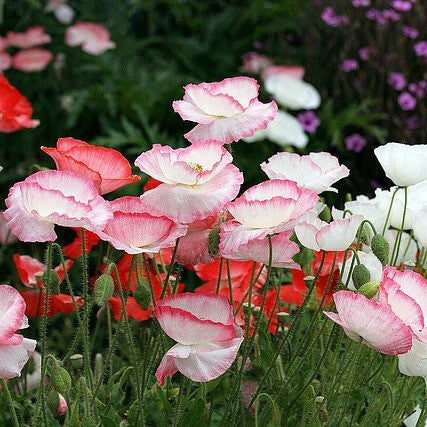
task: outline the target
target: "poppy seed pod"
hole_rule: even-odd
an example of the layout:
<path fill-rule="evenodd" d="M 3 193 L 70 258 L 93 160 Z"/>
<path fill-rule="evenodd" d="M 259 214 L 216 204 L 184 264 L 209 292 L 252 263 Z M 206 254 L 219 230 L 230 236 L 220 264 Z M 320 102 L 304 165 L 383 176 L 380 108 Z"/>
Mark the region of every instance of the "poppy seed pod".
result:
<path fill-rule="evenodd" d="M 376 255 L 383 265 L 386 265 L 388 261 L 389 253 L 389 244 L 387 240 L 382 236 L 377 234 L 372 238 L 371 245 L 372 252 Z"/>
<path fill-rule="evenodd" d="M 353 270 L 352 275 L 353 282 L 356 289 L 358 289 L 363 285 L 371 280 L 371 275 L 369 271 L 366 267 L 366 266 L 362 264 L 358 264 Z"/>
<path fill-rule="evenodd" d="M 114 282 L 110 274 L 103 274 L 95 280 L 94 289 L 94 295 L 96 304 L 100 306 L 104 305 L 113 295 L 114 291 Z"/>
<path fill-rule="evenodd" d="M 135 291 L 133 296 L 134 296 L 136 302 L 146 311 L 149 307 L 152 299 L 152 295 L 150 289 L 146 284 L 140 283 L 137 287 Z"/>

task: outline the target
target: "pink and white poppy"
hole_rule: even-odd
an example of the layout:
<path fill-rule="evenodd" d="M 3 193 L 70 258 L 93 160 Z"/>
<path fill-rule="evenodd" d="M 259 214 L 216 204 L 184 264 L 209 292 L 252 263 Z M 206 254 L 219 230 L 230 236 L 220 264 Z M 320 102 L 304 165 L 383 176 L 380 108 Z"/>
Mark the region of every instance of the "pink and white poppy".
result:
<path fill-rule="evenodd" d="M 176 239 L 184 235 L 187 230 L 187 226 L 178 224 L 164 216 L 155 216 L 147 212 L 139 197 L 124 196 L 113 201 L 110 204 L 113 211 L 113 218 L 107 222 L 105 226 L 102 230 L 97 232 L 98 236 L 103 240 L 110 242 L 116 249 L 123 250 L 127 253 L 131 254 L 144 253 L 157 253 L 163 248 L 168 248 L 175 245 Z"/>
<path fill-rule="evenodd" d="M 359 215 L 352 215 L 342 219 L 335 220 L 329 223 L 323 221 L 316 217 L 312 216 L 306 217 L 304 221 L 295 226 L 295 233 L 302 245 L 310 249 L 317 251 L 321 250 L 328 251 L 341 251 L 345 250 L 353 243 L 360 225 L 363 220 L 363 216 Z"/>
<path fill-rule="evenodd" d="M 110 34 L 107 28 L 99 24 L 91 22 L 77 22 L 77 23 L 67 28 L 65 36 L 65 43 L 71 47 L 81 46 L 83 51 L 92 55 L 98 55 L 104 53 L 106 50 L 115 48 L 116 44 L 110 39 Z"/>
<path fill-rule="evenodd" d="M 246 261 L 251 260 L 268 265 L 270 256 L 269 249 L 269 242 L 267 237 L 257 238 L 251 239 L 246 243 L 239 246 L 234 250 L 229 253 L 221 248 L 227 248 L 227 233 L 221 230 L 220 237 L 220 253 L 222 257 L 229 259 Z M 287 231 L 275 235 L 271 237 L 272 245 L 272 267 L 300 269 L 300 266 L 291 258 L 300 251 L 298 245 L 289 238 L 293 235 L 292 231 Z"/>
<path fill-rule="evenodd" d="M 94 184 L 85 178 L 72 172 L 48 170 L 35 173 L 24 180 L 15 184 L 10 190 L 8 197 L 5 202 L 8 209 L 3 213 L 12 231 L 21 241 L 32 242 L 54 241 L 57 237 L 54 228 L 55 224 L 67 227 L 82 227 L 94 232 L 103 228 L 112 215 L 111 205 L 100 196 Z"/>
<path fill-rule="evenodd" d="M 299 188 L 296 183 L 292 181 L 275 179 L 254 186 L 249 189 L 233 202 L 227 203 L 226 208 L 235 219 L 221 224 L 221 235 L 225 238 L 221 243 L 221 250 L 225 253 L 230 254 L 237 250 L 241 245 L 245 245 L 254 239 L 260 239 L 279 232 L 291 230 L 299 220 L 305 214 L 315 206 L 319 196 L 311 190 Z"/>
<path fill-rule="evenodd" d="M 271 179 L 286 179 L 294 181 L 302 188 L 307 188 L 319 193 L 326 191 L 338 191 L 331 186 L 336 182 L 349 175 L 349 169 L 343 165 L 340 165 L 337 158 L 326 152 L 313 153 L 301 156 L 294 153 L 282 152 L 274 155 L 267 160 L 269 161 L 261 163 L 261 168 L 267 175 Z"/>
<path fill-rule="evenodd" d="M 12 66 L 12 57 L 6 52 L 4 52 L 0 50 L 0 73 L 8 69 Z"/>
<path fill-rule="evenodd" d="M 292 78 L 299 79 L 303 79 L 305 74 L 305 68 L 298 66 L 273 65 L 264 70 L 262 76 L 263 80 L 264 80 L 275 75 L 284 75 Z"/>
<path fill-rule="evenodd" d="M 269 122 L 273 120 L 277 113 L 277 104 L 273 101 L 267 104 L 261 103 L 258 99 L 259 86 L 255 79 L 248 77 L 235 77 L 212 83 L 190 84 L 184 87 L 185 91 L 183 100 L 173 102 L 173 108 L 183 119 L 198 123 L 191 131 L 184 135 L 190 142 L 201 141 L 217 140 L 223 143 L 230 143 L 252 135 L 259 129 L 265 129 Z"/>
<path fill-rule="evenodd" d="M 132 169 L 127 159 L 115 149 L 92 145 L 86 142 L 69 137 L 58 139 L 56 148 L 46 147 L 41 147 L 42 151 L 52 157 L 58 170 L 66 170 L 74 172 L 85 177 L 94 182 L 100 194 L 108 193 L 128 184 L 140 181 L 140 177 L 132 174 Z"/>
<path fill-rule="evenodd" d="M 177 343 L 164 356 L 156 372 L 156 377 L 159 384 L 163 385 L 165 378 L 179 371 L 185 376 L 196 382 L 208 382 L 225 373 L 230 367 L 236 358 L 240 346 L 243 340 L 243 331 L 234 323 L 233 309 L 227 298 L 214 294 L 200 294 L 184 293 L 177 295 L 173 295 L 163 299 L 158 303 L 154 311 L 156 317 L 165 333 Z"/>
<path fill-rule="evenodd" d="M 51 38 L 49 34 L 45 33 L 45 28 L 42 26 L 34 26 L 21 33 L 13 32 L 8 32 L 6 36 L 6 41 L 8 46 L 17 47 L 23 49 L 28 49 L 37 46 L 49 43 L 51 42 Z"/>
<path fill-rule="evenodd" d="M 7 221 L 4 217 L 4 215 L 3 211 L 0 211 L 0 244 L 5 245 L 11 244 L 18 240 L 17 239 L 16 237 L 12 232 L 7 223 Z"/>
<path fill-rule="evenodd" d="M 421 341 L 427 342 L 427 279 L 415 272 L 410 270 L 399 271 L 394 267 L 388 267 L 384 269 L 384 278 L 380 285 L 379 296 L 379 301 L 390 306 L 394 313 L 403 320 L 406 325 L 410 327 L 414 335 Z"/>
<path fill-rule="evenodd" d="M 36 341 L 22 337 L 22 335 L 16 334 L 17 330 L 28 328 L 28 321 L 25 315 L 25 302 L 17 290 L 7 285 L 0 285 L 0 378 L 4 379 L 8 379 L 20 376 L 22 370 L 36 346 Z"/>
<path fill-rule="evenodd" d="M 25 72 L 36 72 L 44 70 L 48 64 L 52 61 L 53 57 L 52 53 L 50 51 L 40 48 L 33 48 L 20 51 L 16 54 L 14 56 L 12 60 L 13 62 L 13 68 Z"/>
<path fill-rule="evenodd" d="M 413 339 L 412 347 L 409 351 L 404 354 L 399 355 L 399 371 L 403 374 L 409 376 L 419 376 L 424 378 L 426 382 L 426 388 L 427 386 L 427 342 L 421 342 L 416 339 Z"/>
<path fill-rule="evenodd" d="M 302 80 L 302 69 L 299 67 L 274 67 L 272 70 L 268 69 L 265 71 L 263 77 L 265 88 L 279 104 L 287 108 L 296 110 L 303 109 L 315 109 L 320 106 L 321 100 L 319 92 L 311 85 Z"/>
<path fill-rule="evenodd" d="M 70 24 L 75 16 L 75 12 L 67 3 L 68 0 L 49 0 L 45 8 L 45 12 L 52 12 L 60 23 L 65 24 Z"/>
<path fill-rule="evenodd" d="M 374 152 L 384 171 L 387 177 L 391 179 L 396 186 L 407 186 L 416 184 L 427 180 L 427 169 L 425 166 L 427 163 L 427 144 L 409 145 L 392 142 L 376 148 Z"/>
<path fill-rule="evenodd" d="M 343 327 L 344 331 L 352 340 L 357 341 L 362 338 L 364 344 L 382 353 L 387 354 L 395 355 L 407 353 L 412 348 L 412 334 L 411 330 L 399 317 L 395 315 L 389 305 L 380 303 L 370 299 L 361 294 L 343 290 L 336 292 L 333 296 L 338 313 L 328 312 L 323 313 L 337 324 Z"/>
<path fill-rule="evenodd" d="M 135 164 L 146 174 L 163 183 L 155 188 L 144 193 L 141 198 L 148 211 L 155 215 L 163 215 L 177 222 L 187 224 L 220 213 L 223 209 L 225 204 L 236 197 L 243 181 L 243 176 L 236 166 L 232 165 L 232 156 L 218 141 L 208 141 L 206 142 L 197 142 L 188 147 L 174 150 L 168 146 L 154 145 L 152 149 L 143 153 L 136 159 Z"/>

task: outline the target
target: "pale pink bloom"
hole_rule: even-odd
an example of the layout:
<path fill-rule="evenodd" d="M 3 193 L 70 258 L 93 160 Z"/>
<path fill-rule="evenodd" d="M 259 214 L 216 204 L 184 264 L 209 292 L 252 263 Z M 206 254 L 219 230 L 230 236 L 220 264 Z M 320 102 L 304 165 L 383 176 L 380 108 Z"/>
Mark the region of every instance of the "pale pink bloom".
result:
<path fill-rule="evenodd" d="M 14 56 L 12 60 L 13 62 L 13 67 L 18 70 L 25 72 L 35 72 L 42 71 L 52 61 L 53 57 L 52 53 L 47 50 L 39 48 L 33 48 L 20 51 L 16 54 Z"/>
<path fill-rule="evenodd" d="M 242 65 L 240 71 L 251 74 L 258 74 L 273 63 L 271 61 L 267 56 L 261 55 L 256 52 L 250 52 L 242 56 Z"/>
<path fill-rule="evenodd" d="M 294 181 L 302 188 L 307 188 L 318 193 L 325 191 L 332 191 L 337 192 L 336 188 L 330 187 L 337 181 L 349 175 L 349 170 L 345 165 L 340 165 L 337 158 L 326 152 L 311 153 L 308 155 L 301 156 L 294 153 L 282 152 L 274 155 L 267 160 L 269 161 L 261 163 L 261 168 L 267 175 L 271 179 L 286 179 Z"/>
<path fill-rule="evenodd" d="M 416 339 L 413 339 L 412 347 L 409 351 L 404 354 L 399 355 L 399 371 L 403 374 L 409 376 L 419 376 L 424 378 L 426 382 L 426 388 L 427 386 L 427 342 L 421 342 Z"/>
<path fill-rule="evenodd" d="M 188 228 L 185 225 L 177 224 L 164 216 L 154 216 L 147 212 L 139 197 L 126 196 L 116 199 L 110 203 L 114 215 L 112 219 L 108 221 L 103 229 L 97 233 L 101 239 L 110 242 L 116 249 L 123 250 L 127 253 L 131 254 L 144 253 L 158 253 L 160 249 L 167 248 L 174 246 L 177 238 L 184 236 Z"/>
<path fill-rule="evenodd" d="M 46 44 L 51 42 L 51 37 L 45 32 L 45 28 L 42 26 L 36 26 L 28 29 L 24 32 L 20 33 L 8 32 L 6 37 L 7 41 L 7 45 L 24 49 L 26 49 L 41 45 Z"/>
<path fill-rule="evenodd" d="M 406 325 L 410 327 L 414 335 L 421 341 L 427 342 L 427 279 L 415 272 L 410 270 L 399 271 L 394 267 L 386 267 L 383 274 L 384 277 L 381 283 L 379 293 L 379 302 L 384 303 L 389 305 L 393 311 Z"/>
<path fill-rule="evenodd" d="M 12 66 L 12 57 L 6 52 L 4 52 L 0 50 L 0 73 L 8 69 Z"/>
<path fill-rule="evenodd" d="M 222 226 L 220 237 L 220 253 L 222 257 L 229 259 L 246 261 L 251 260 L 268 265 L 270 256 L 269 249 L 269 242 L 267 237 L 257 238 L 253 238 L 246 243 L 239 246 L 232 251 L 227 251 L 228 246 L 227 241 L 229 235 Z M 299 247 L 296 243 L 291 241 L 292 231 L 287 231 L 275 235 L 271 237 L 272 245 L 272 267 L 300 269 L 300 266 L 291 258 L 299 252 Z"/>
<path fill-rule="evenodd" d="M 26 305 L 24 300 L 18 291 L 10 286 L 1 284 L 0 289 L 0 378 L 7 379 L 20 376 L 22 369 L 27 362 L 31 354 L 35 349 L 36 341 L 27 338 L 15 333 L 20 329 L 24 329 L 28 327 L 28 321 L 25 315 L 25 309 Z"/>
<path fill-rule="evenodd" d="M 14 243 L 17 239 L 15 235 L 12 232 L 7 223 L 7 221 L 4 217 L 4 212 L 0 210 L 0 244 L 5 245 Z"/>
<path fill-rule="evenodd" d="M 59 393 L 59 403 L 57 411 L 58 411 L 58 415 L 61 416 L 67 413 L 68 409 L 68 406 L 66 401 L 63 395 Z"/>
<path fill-rule="evenodd" d="M 295 227 L 295 232 L 298 239 L 303 246 L 316 251 L 322 250 L 327 251 L 342 251 L 347 249 L 353 242 L 356 236 L 359 227 L 363 219 L 363 215 L 352 215 L 342 219 L 335 220 L 329 223 L 323 221 L 316 217 L 312 216 L 307 217 Z"/>
<path fill-rule="evenodd" d="M 396 186 L 404 186 L 413 185 L 427 180 L 427 144 L 408 145 L 399 143 L 392 142 L 376 148 L 374 152 L 377 158 L 385 172 L 386 176 L 392 180 Z"/>
<path fill-rule="evenodd" d="M 163 385 L 165 378 L 179 371 L 187 377 L 196 382 L 208 382 L 218 377 L 227 371 L 235 359 L 240 346 L 243 340 L 243 331 L 234 323 L 233 308 L 225 297 L 214 294 L 193 293 L 184 293 L 162 299 L 157 305 L 154 311 L 156 317 L 165 333 L 177 343 L 164 356 L 156 372 L 156 377 L 159 384 Z"/>
<path fill-rule="evenodd" d="M 103 228 L 112 215 L 111 205 L 100 196 L 94 184 L 85 178 L 69 171 L 61 171 L 49 170 L 35 173 L 24 180 L 15 184 L 10 190 L 6 202 L 7 210 L 3 213 L 12 231 L 21 241 L 36 242 L 54 241 L 57 237 L 54 228 L 55 224 L 67 227 L 82 227 L 91 231 L 95 232 Z"/>
<path fill-rule="evenodd" d="M 195 265 L 200 263 L 207 264 L 211 263 L 214 259 L 209 255 L 208 242 L 210 231 L 218 224 L 218 215 L 214 215 L 205 219 L 192 222 L 193 223 L 188 224 L 188 230 L 184 237 L 181 236 L 176 254 L 176 258 L 177 262 L 184 265 L 188 264 Z"/>
<path fill-rule="evenodd" d="M 236 166 L 232 165 L 232 155 L 217 141 L 209 141 L 205 142 L 196 142 L 187 148 L 173 149 L 168 146 L 154 145 L 152 149 L 143 153 L 136 159 L 135 164 L 146 174 L 163 183 L 157 187 L 144 193 L 141 198 L 149 212 L 156 215 L 163 215 L 177 222 L 187 224 L 220 213 L 223 209 L 225 204 L 236 197 L 243 181 L 243 176 Z"/>
<path fill-rule="evenodd" d="M 0 37 L 0 51 L 4 51 L 8 49 L 9 46 L 7 38 Z"/>
<path fill-rule="evenodd" d="M 67 0 L 49 0 L 45 8 L 46 12 L 52 12 L 60 23 L 64 24 L 70 24 L 74 17 L 75 13 L 73 9 L 67 4 Z"/>
<path fill-rule="evenodd" d="M 262 75 L 262 79 L 265 80 L 270 77 L 276 75 L 282 75 L 297 79 L 303 79 L 305 74 L 305 68 L 298 66 L 273 65 L 265 70 Z"/>
<path fill-rule="evenodd" d="M 258 99 L 259 85 L 255 79 L 248 77 L 235 77 L 212 83 L 190 84 L 184 87 L 185 91 L 183 100 L 173 102 L 173 108 L 183 119 L 198 123 L 191 131 L 184 135 L 190 142 L 200 141 L 217 140 L 223 143 L 230 143 L 252 135 L 259 129 L 265 129 L 269 122 L 273 120 L 277 113 L 277 106 L 274 101 L 267 104 L 261 103 Z"/>
<path fill-rule="evenodd" d="M 382 353 L 395 355 L 407 353 L 412 348 L 412 334 L 410 328 L 404 324 L 402 320 L 394 314 L 389 305 L 380 303 L 369 299 L 363 295 L 344 290 L 336 292 L 333 296 L 337 311 L 337 313 L 328 312 L 324 312 L 329 318 L 344 328 L 344 332 L 353 340 L 358 342 L 361 337 L 363 343 L 372 348 Z"/>
<path fill-rule="evenodd" d="M 299 188 L 295 182 L 284 180 L 271 180 L 251 187 L 233 202 L 227 203 L 226 208 L 235 219 L 221 224 L 221 232 L 223 236 L 227 236 L 221 247 L 224 253 L 230 254 L 253 239 L 260 239 L 279 232 L 291 230 L 304 214 L 314 207 L 318 199 L 317 194 L 311 190 Z"/>
<path fill-rule="evenodd" d="M 110 34 L 107 28 L 99 24 L 91 22 L 77 22 L 77 23 L 67 28 L 65 36 L 65 43 L 71 47 L 81 46 L 83 51 L 92 55 L 97 55 L 101 54 L 107 50 L 115 48 L 116 44 L 110 40 Z"/>

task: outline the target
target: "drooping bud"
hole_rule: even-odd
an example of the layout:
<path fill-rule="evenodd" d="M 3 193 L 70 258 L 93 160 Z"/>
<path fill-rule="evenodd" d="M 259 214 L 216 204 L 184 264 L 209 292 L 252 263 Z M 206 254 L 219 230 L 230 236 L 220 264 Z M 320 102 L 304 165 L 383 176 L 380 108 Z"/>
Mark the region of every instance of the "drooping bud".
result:
<path fill-rule="evenodd" d="M 105 304 L 113 295 L 114 291 L 114 282 L 112 277 L 108 274 L 103 274 L 97 278 L 94 284 L 94 298 L 97 305 L 101 306 Z"/>
<path fill-rule="evenodd" d="M 73 367 L 77 369 L 81 368 L 83 365 L 83 355 L 81 354 L 75 354 L 70 357 L 70 361 Z"/>
<path fill-rule="evenodd" d="M 216 226 L 210 231 L 208 239 L 208 245 L 209 255 L 213 258 L 214 258 L 218 255 L 219 249 L 220 238 L 219 236 L 220 230 L 220 226 Z"/>
<path fill-rule="evenodd" d="M 369 244 L 370 239 L 371 235 L 371 231 L 370 227 L 367 223 L 363 223 L 362 228 L 360 231 L 360 241 L 365 244 Z"/>
<path fill-rule="evenodd" d="M 136 288 L 133 295 L 135 299 L 135 300 L 144 310 L 148 309 L 152 300 L 152 296 L 150 288 L 145 284 L 143 283 L 139 283 Z"/>
<path fill-rule="evenodd" d="M 56 391 L 51 391 L 48 396 L 47 399 L 47 405 L 50 410 L 54 416 L 58 416 L 60 414 L 59 413 L 58 409 L 60 404 L 60 400 L 59 393 Z"/>
<path fill-rule="evenodd" d="M 366 267 L 366 266 L 362 264 L 358 264 L 353 270 L 352 274 L 352 278 L 355 288 L 358 289 L 363 285 L 371 280 L 371 275 L 369 271 Z"/>
<path fill-rule="evenodd" d="M 380 285 L 380 282 L 369 281 L 363 285 L 358 289 L 358 293 L 365 295 L 366 297 L 370 299 L 374 297 L 377 293 L 379 289 Z"/>
<path fill-rule="evenodd" d="M 71 378 L 69 374 L 66 369 L 60 366 L 56 363 L 49 367 L 49 376 L 53 385 L 55 390 L 66 396 L 71 388 L 72 383 Z"/>
<path fill-rule="evenodd" d="M 42 281 L 44 286 L 48 289 L 50 293 L 54 295 L 58 295 L 60 292 L 60 279 L 58 273 L 52 269 L 48 269 L 46 270 L 45 270 L 42 276 Z"/>
<path fill-rule="evenodd" d="M 372 238 L 371 245 L 372 252 L 373 252 L 383 265 L 386 265 L 388 261 L 389 253 L 389 244 L 387 240 L 382 236 L 377 234 Z"/>

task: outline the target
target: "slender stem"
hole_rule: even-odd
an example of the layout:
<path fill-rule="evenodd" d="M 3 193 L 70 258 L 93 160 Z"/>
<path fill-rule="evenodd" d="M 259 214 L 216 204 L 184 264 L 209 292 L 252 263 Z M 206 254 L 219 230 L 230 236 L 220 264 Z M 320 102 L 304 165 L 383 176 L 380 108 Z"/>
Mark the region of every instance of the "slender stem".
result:
<path fill-rule="evenodd" d="M 398 233 L 393 249 L 391 260 L 391 266 L 396 265 L 397 261 L 398 261 L 401 242 L 404 229 L 406 215 L 408 198 L 408 192 L 407 187 L 404 187 L 404 208 L 402 218 L 401 227 L 398 232 Z M 396 250 L 396 256 L 393 260 L 393 257 L 395 253 Z"/>
<path fill-rule="evenodd" d="M 6 394 L 6 398 L 10 407 L 10 409 L 14 426 L 14 427 L 18 427 L 20 426 L 16 412 L 13 402 L 12 397 L 9 390 L 7 382 L 3 379 L 0 378 L 0 382 L 2 389 L 5 393 Z"/>
<path fill-rule="evenodd" d="M 217 280 L 216 289 L 215 293 L 218 294 L 220 289 L 221 279 L 222 274 L 222 270 L 224 258 L 221 257 L 219 263 L 219 271 Z"/>
<path fill-rule="evenodd" d="M 165 296 L 167 287 L 169 284 L 170 275 L 171 275 L 175 262 L 177 250 L 178 250 L 179 242 L 179 237 L 176 241 L 175 247 L 174 247 L 172 255 L 171 260 L 166 276 L 161 295 L 161 299 Z"/>
<path fill-rule="evenodd" d="M 397 187 L 394 192 L 392 196 L 389 208 L 387 214 L 385 222 L 383 228 L 382 233 L 383 237 L 387 229 L 388 222 L 390 217 L 393 204 L 395 197 L 400 188 L 401 187 Z"/>
<path fill-rule="evenodd" d="M 229 295 L 230 302 L 233 307 L 233 286 L 231 276 L 230 264 L 228 259 L 226 259 L 227 278 L 228 283 Z"/>

